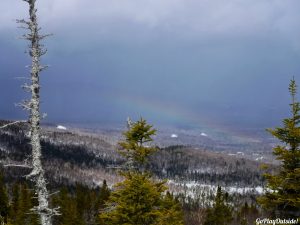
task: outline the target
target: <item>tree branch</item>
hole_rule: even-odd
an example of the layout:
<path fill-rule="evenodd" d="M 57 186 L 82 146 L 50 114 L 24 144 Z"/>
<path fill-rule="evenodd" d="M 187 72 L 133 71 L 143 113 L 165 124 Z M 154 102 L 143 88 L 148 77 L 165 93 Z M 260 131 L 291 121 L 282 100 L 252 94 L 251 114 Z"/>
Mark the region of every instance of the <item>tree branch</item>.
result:
<path fill-rule="evenodd" d="M 0 129 L 3 129 L 10 126 L 20 123 L 26 123 L 29 121 L 23 120 L 19 120 L 21 121 L 17 121 L 9 123 L 0 127 Z"/>

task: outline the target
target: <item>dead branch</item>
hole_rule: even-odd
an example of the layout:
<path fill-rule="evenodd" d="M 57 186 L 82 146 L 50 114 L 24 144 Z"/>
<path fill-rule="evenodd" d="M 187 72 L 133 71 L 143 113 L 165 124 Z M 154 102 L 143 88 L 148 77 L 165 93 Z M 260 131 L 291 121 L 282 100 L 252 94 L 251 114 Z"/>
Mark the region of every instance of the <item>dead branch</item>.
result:
<path fill-rule="evenodd" d="M 3 129 L 16 124 L 21 123 L 26 123 L 29 121 L 21 120 L 19 121 L 15 121 L 7 124 L 0 127 L 0 129 Z"/>

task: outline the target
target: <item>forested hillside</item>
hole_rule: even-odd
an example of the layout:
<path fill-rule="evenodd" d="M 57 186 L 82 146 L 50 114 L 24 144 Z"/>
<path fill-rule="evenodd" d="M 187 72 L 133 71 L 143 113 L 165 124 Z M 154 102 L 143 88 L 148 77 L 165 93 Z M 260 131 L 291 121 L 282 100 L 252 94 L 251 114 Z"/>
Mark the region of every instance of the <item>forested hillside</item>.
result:
<path fill-rule="evenodd" d="M 42 135 L 43 158 L 50 189 L 59 193 L 51 196 L 51 203 L 53 207 L 60 205 L 62 217 L 55 217 L 53 223 L 59 225 L 80 224 L 84 225 L 103 224 L 99 219 L 99 215 L 105 207 L 104 200 L 107 200 L 112 185 L 122 180 L 121 176 L 117 173 L 126 161 L 116 152 L 117 146 L 110 140 L 106 140 L 104 136 L 76 131 L 58 130 L 54 128 L 44 127 Z M 181 203 L 186 225 L 196 225 L 204 223 L 208 208 L 214 206 L 217 185 L 222 185 L 224 192 L 223 200 L 230 213 L 229 220 L 231 224 L 239 224 L 243 219 L 250 221 L 260 214 L 255 199 L 258 193 L 250 190 L 244 192 L 236 191 L 230 191 L 232 187 L 250 188 L 263 185 L 262 173 L 259 168 L 260 163 L 219 152 L 212 152 L 187 146 L 170 146 L 159 150 L 151 157 L 146 167 L 158 179 L 169 179 L 168 185 L 176 200 Z M 32 184 L 25 181 L 24 177 L 30 169 L 18 166 L 28 161 L 29 148 L 25 124 L 15 124 L 4 130 L 0 130 L 1 170 L 4 175 L 4 180 L 1 184 L 2 196 L 6 196 L 4 200 L 7 206 L 3 212 L 12 224 L 20 224 L 36 225 L 36 219 L 35 215 L 26 216 L 31 207 L 35 204 L 35 200 L 31 199 L 32 193 Z M 2 125 L 8 121 L 2 121 Z"/>
<path fill-rule="evenodd" d="M 102 183 L 105 178 L 110 186 L 120 179 L 115 171 L 125 162 L 117 153 L 117 146 L 100 135 L 83 133 L 76 131 L 63 131 L 52 128 L 43 128 L 42 140 L 44 163 L 47 169 L 48 176 L 53 182 L 62 183 L 73 183 L 80 182 L 92 187 Z M 189 182 L 193 181 L 201 183 L 226 186 L 251 187 L 261 186 L 263 183 L 262 172 L 260 168 L 261 163 L 256 161 L 233 156 L 220 152 L 213 152 L 206 150 L 197 149 L 186 146 L 172 146 L 163 148 L 152 157 L 147 167 L 159 178 L 167 178 L 176 181 L 185 182 Z M 25 125 L 17 124 L 10 127 L 4 130 L 0 130 L 0 154 L 2 164 L 20 164 L 24 161 L 28 160 L 29 150 L 28 140 L 24 131 Z M 11 168 L 6 172 L 7 176 L 12 178 L 20 177 L 22 173 L 26 174 L 24 170 L 17 167 Z M 275 168 L 271 165 L 270 169 Z M 6 123 L 3 120 L 1 124 Z"/>

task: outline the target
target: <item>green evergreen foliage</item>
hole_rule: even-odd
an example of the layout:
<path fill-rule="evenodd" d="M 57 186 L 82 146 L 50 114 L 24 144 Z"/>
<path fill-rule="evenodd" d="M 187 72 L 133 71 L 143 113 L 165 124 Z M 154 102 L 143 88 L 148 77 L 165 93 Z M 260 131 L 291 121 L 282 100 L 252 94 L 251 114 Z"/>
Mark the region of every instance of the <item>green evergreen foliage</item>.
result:
<path fill-rule="evenodd" d="M 9 205 L 7 192 L 3 179 L 2 173 L 0 170 L 0 224 L 3 223 L 7 223 L 8 219 L 9 209 Z"/>
<path fill-rule="evenodd" d="M 76 189 L 74 201 L 76 208 L 76 216 L 77 221 L 76 221 L 78 225 L 85 225 L 85 221 L 87 216 L 86 214 L 91 208 L 91 202 L 88 201 L 88 196 L 90 196 L 86 194 L 86 190 L 82 185 L 78 184 L 76 185 Z M 83 207 L 84 206 L 86 207 Z"/>
<path fill-rule="evenodd" d="M 55 224 L 62 225 L 85 225 L 85 224 L 82 217 L 83 211 L 79 211 L 78 212 L 78 208 L 82 207 L 82 210 L 86 207 L 83 202 L 80 206 L 77 204 L 78 198 L 76 195 L 74 196 L 71 195 L 70 190 L 69 190 L 65 187 L 60 190 L 59 195 L 55 198 L 54 203 L 56 205 L 60 204 L 60 213 L 62 214 L 59 218 L 55 219 L 58 220 Z M 78 193 L 78 189 L 77 191 L 74 193 Z M 78 197 L 81 198 L 81 197 L 82 196 Z"/>
<path fill-rule="evenodd" d="M 132 160 L 135 167 L 136 166 L 143 166 L 147 161 L 150 155 L 151 155 L 158 150 L 156 147 L 145 146 L 145 144 L 150 142 L 153 141 L 152 136 L 156 134 L 156 130 L 152 128 L 152 126 L 147 124 L 145 120 L 141 118 L 140 120 L 133 124 L 133 125 L 130 129 L 123 133 L 125 140 L 120 142 L 119 143 L 119 147 L 120 145 L 121 149 L 119 149 L 119 153 L 128 160 Z"/>
<path fill-rule="evenodd" d="M 110 191 L 107 185 L 106 179 L 105 181 L 104 179 L 101 189 L 100 188 L 99 193 L 98 197 L 96 201 L 95 208 L 96 208 L 95 212 L 96 224 L 99 225 L 106 225 L 104 224 L 103 224 L 103 220 L 100 219 L 98 215 L 99 215 L 99 212 L 104 210 L 105 206 L 105 202 L 109 199 L 110 195 Z"/>
<path fill-rule="evenodd" d="M 124 181 L 117 184 L 114 188 L 115 190 L 112 192 L 105 209 L 100 215 L 100 221 L 106 225 L 147 225 L 183 225 L 183 220 L 181 210 L 179 205 L 170 194 L 163 194 L 166 190 L 165 182 L 159 182 L 154 180 L 150 173 L 140 168 L 144 166 L 150 156 L 159 149 L 149 146 L 145 146 L 145 143 L 148 143 L 152 141 L 152 137 L 157 131 L 147 124 L 145 120 L 141 119 L 133 124 L 127 132 L 124 132 L 125 140 L 119 143 L 121 147 L 119 151 L 121 155 L 125 157 L 128 161 L 132 160 L 133 167 L 129 167 L 127 171 L 120 172 L 124 179 Z"/>
<path fill-rule="evenodd" d="M 107 184 L 106 180 L 104 180 L 101 188 L 99 192 L 98 200 L 97 201 L 97 208 L 100 209 L 102 208 L 103 209 L 105 201 L 107 201 L 108 200 L 110 195 L 110 191 Z"/>
<path fill-rule="evenodd" d="M 174 199 L 173 195 L 168 192 L 167 192 L 166 196 L 164 196 L 162 203 L 164 209 L 162 214 L 158 223 L 158 225 L 173 225 L 184 224 L 182 223 L 183 213 L 182 208 L 178 199 Z"/>
<path fill-rule="evenodd" d="M 295 80 L 293 78 L 289 86 L 289 90 L 292 99 L 291 108 L 291 118 L 283 119 L 283 127 L 267 130 L 275 137 L 283 143 L 280 145 L 276 146 L 273 150 L 274 155 L 282 162 L 280 170 L 278 174 L 265 174 L 267 182 L 267 187 L 266 194 L 258 199 L 258 201 L 264 209 L 271 213 L 272 216 L 286 218 L 300 218 L 300 143 L 300 103 L 296 101 L 297 87 Z"/>
<path fill-rule="evenodd" d="M 216 197 L 215 198 L 214 203 L 212 208 L 207 210 L 207 214 L 206 219 L 204 223 L 204 225 L 228 225 L 233 219 L 232 215 L 232 211 L 227 202 L 228 194 L 222 192 L 220 185 L 219 187 L 218 185 Z"/>
<path fill-rule="evenodd" d="M 19 196 L 19 185 L 15 183 L 12 187 L 12 197 L 11 197 L 12 199 L 9 210 L 9 217 L 13 219 L 14 221 L 16 216 L 17 215 L 18 207 L 18 202 L 20 197 Z"/>
<path fill-rule="evenodd" d="M 104 201 L 108 199 L 110 192 L 106 184 L 105 180 L 101 188 L 92 189 L 77 183 L 75 187 L 71 186 L 67 187 L 62 187 L 58 195 L 53 196 L 52 205 L 58 205 L 61 207 L 60 210 L 61 216 L 54 218 L 54 225 L 86 225 L 91 224 L 96 225 L 100 225 L 99 218 L 99 214 L 100 210 L 104 208 Z"/>
<path fill-rule="evenodd" d="M 17 184 L 17 183 L 13 185 L 12 192 L 12 201 L 10 205 L 9 216 L 9 221 L 14 225 L 38 225 L 38 216 L 30 211 L 33 207 L 36 200 L 36 199 L 33 198 L 33 194 L 28 185 L 26 184 Z"/>
<path fill-rule="evenodd" d="M 254 221 L 261 216 L 258 209 L 257 210 L 256 204 L 251 204 L 250 207 L 246 201 L 243 206 L 239 208 L 240 207 L 235 207 L 238 209 L 235 214 L 235 221 L 237 224 L 244 225 L 248 225 L 253 224 L 253 220 Z"/>
<path fill-rule="evenodd" d="M 107 213 L 101 215 L 102 219 L 106 222 L 107 225 L 114 224 L 124 224 L 141 225 L 156 224 L 161 212 L 161 193 L 166 189 L 163 183 L 156 183 L 152 181 L 150 175 L 145 173 L 143 174 L 135 171 L 131 172 L 124 173 L 125 181 L 120 183 L 115 186 L 116 190 L 112 194 L 109 200 L 111 203 L 112 210 Z"/>

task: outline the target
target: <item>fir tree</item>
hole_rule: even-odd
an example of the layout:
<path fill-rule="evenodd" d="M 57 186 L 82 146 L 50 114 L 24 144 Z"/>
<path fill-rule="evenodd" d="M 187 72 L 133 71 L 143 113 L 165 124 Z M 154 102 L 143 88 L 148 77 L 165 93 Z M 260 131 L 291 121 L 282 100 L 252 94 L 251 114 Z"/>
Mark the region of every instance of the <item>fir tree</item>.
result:
<path fill-rule="evenodd" d="M 95 204 L 96 212 L 96 216 L 95 214 L 96 220 L 96 224 L 99 225 L 105 225 L 102 219 L 100 219 L 98 215 L 101 210 L 102 212 L 105 207 L 105 202 L 109 199 L 110 193 L 110 191 L 107 184 L 106 180 L 104 180 L 101 188 L 100 188 L 98 197 Z"/>
<path fill-rule="evenodd" d="M 162 215 L 161 216 L 157 225 L 177 225 L 181 223 L 181 219 L 183 218 L 183 214 L 180 203 L 179 203 L 178 199 L 174 199 L 173 195 L 168 192 L 167 193 L 163 200 L 163 206 L 164 210 Z"/>
<path fill-rule="evenodd" d="M 145 165 L 149 156 L 159 149 L 149 146 L 149 145 L 152 140 L 152 136 L 157 132 L 141 118 L 137 123 L 130 124 L 128 132 L 124 132 L 125 140 L 119 143 L 121 148 L 118 152 L 127 159 L 127 170 L 120 173 L 124 178 L 123 182 L 117 184 L 108 201 L 107 206 L 104 212 L 100 214 L 100 219 L 104 225 L 171 225 L 173 224 L 182 225 L 183 221 L 180 207 L 179 206 L 170 195 L 164 196 L 163 193 L 166 189 L 165 182 L 159 182 L 154 180 L 149 172 L 145 171 Z M 148 146 L 144 146 L 146 142 Z"/>
<path fill-rule="evenodd" d="M 264 209 L 271 213 L 274 217 L 295 218 L 300 218 L 300 147 L 299 149 L 300 143 L 300 103 L 296 101 L 297 87 L 295 80 L 294 79 L 290 81 L 289 90 L 292 100 L 291 105 L 291 118 L 283 119 L 283 127 L 268 130 L 272 135 L 281 141 L 282 145 L 276 146 L 273 150 L 274 155 L 282 162 L 279 173 L 275 174 L 265 174 L 267 182 L 267 190 L 264 196 L 260 197 L 258 201 Z"/>
<path fill-rule="evenodd" d="M 55 219 L 59 220 L 59 225 L 82 225 L 82 222 L 78 217 L 77 207 L 76 202 L 70 195 L 68 189 L 64 187 L 64 188 L 61 189 L 59 194 L 57 198 L 54 203 L 58 203 L 61 207 L 60 212 L 61 210 L 62 215 Z"/>
<path fill-rule="evenodd" d="M 12 220 L 12 221 L 16 221 L 15 220 L 18 210 L 18 204 L 20 196 L 19 193 L 19 185 L 15 183 L 12 188 L 12 200 L 10 205 L 9 216 Z"/>
<path fill-rule="evenodd" d="M 75 198 L 76 212 L 76 223 L 79 225 L 85 225 L 84 219 L 85 215 L 85 210 L 89 209 L 89 202 L 87 202 L 87 197 L 89 194 L 82 185 L 78 184 L 76 186 Z"/>
<path fill-rule="evenodd" d="M 153 141 L 152 136 L 156 134 L 156 130 L 152 128 L 152 126 L 147 124 L 144 119 L 141 119 L 132 125 L 129 130 L 123 133 L 123 134 L 126 139 L 118 143 L 120 147 L 119 152 L 127 161 L 127 166 L 131 169 L 142 169 L 149 157 L 151 155 L 158 150 L 156 147 L 145 146 L 145 144 Z"/>
<path fill-rule="evenodd" d="M 108 200 L 110 195 L 110 191 L 107 184 L 106 180 L 104 180 L 101 188 L 100 188 L 98 197 L 96 203 L 96 208 L 97 210 L 101 210 L 104 209 L 105 200 L 106 201 Z"/>
<path fill-rule="evenodd" d="M 0 173 L 0 224 L 3 223 L 7 223 L 8 219 L 9 210 L 8 199 L 7 191 L 5 185 L 3 181 L 3 177 L 1 171 Z"/>
<path fill-rule="evenodd" d="M 204 225 L 228 225 L 233 220 L 232 213 L 230 208 L 226 202 L 227 195 L 223 193 L 220 186 L 218 186 L 217 191 L 217 193 L 214 202 L 213 208 L 209 209 L 208 208 L 206 219 Z"/>
<path fill-rule="evenodd" d="M 10 210 L 9 214 L 10 220 L 14 225 L 37 225 L 39 224 L 38 220 L 38 216 L 36 214 L 32 214 L 31 210 L 34 203 L 33 202 L 37 199 L 33 199 L 33 194 L 30 190 L 27 184 L 15 184 L 13 187 L 13 191 L 12 202 L 10 206 Z"/>

